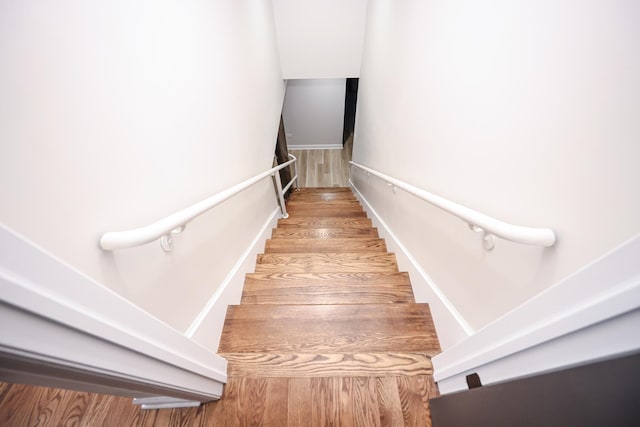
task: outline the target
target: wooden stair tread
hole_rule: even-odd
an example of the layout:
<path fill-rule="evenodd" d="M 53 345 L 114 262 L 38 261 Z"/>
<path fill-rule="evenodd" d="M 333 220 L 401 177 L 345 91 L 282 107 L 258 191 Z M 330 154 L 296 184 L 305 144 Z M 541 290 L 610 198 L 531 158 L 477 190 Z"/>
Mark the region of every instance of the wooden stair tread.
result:
<path fill-rule="evenodd" d="M 414 299 L 408 273 L 404 272 L 392 273 L 341 273 L 251 273 L 246 275 L 241 304 L 368 304 L 391 303 L 412 303 Z"/>
<path fill-rule="evenodd" d="M 331 200 L 327 201 L 303 200 L 297 200 L 293 199 L 286 202 L 287 208 L 290 209 L 290 208 L 321 207 L 325 208 L 328 207 L 333 207 L 337 209 L 353 209 L 362 210 L 362 206 L 360 204 L 357 200 Z"/>
<path fill-rule="evenodd" d="M 383 239 L 375 238 L 351 238 L 313 239 L 309 238 L 301 239 L 291 239 L 268 239 L 265 243 L 265 253 L 287 253 L 328 252 L 387 252 L 386 246 Z"/>
<path fill-rule="evenodd" d="M 229 305 L 218 351 L 222 353 L 293 353 L 297 354 L 360 353 L 393 353 L 399 350 L 410 353 L 420 353 L 432 356 L 438 353 L 440 349 L 436 333 L 427 304 L 404 304 L 332 305 Z"/>
<path fill-rule="evenodd" d="M 312 253 L 298 254 L 294 253 L 260 254 L 257 258 L 256 273 L 280 272 L 301 273 L 346 272 L 397 272 L 398 270 L 395 254 L 391 253 L 366 252 L 358 253 Z"/>
<path fill-rule="evenodd" d="M 272 239 L 277 239 L 293 238 L 298 239 L 302 238 L 315 239 L 352 238 L 378 238 L 379 236 L 376 228 L 358 228 L 342 227 L 320 228 L 311 228 L 295 226 L 291 226 L 280 228 L 275 228 L 272 232 Z"/>
<path fill-rule="evenodd" d="M 306 194 L 294 193 L 289 197 L 288 201 L 304 201 L 308 202 L 317 201 L 334 201 L 349 200 L 356 201 L 357 199 L 352 193 L 348 193 L 344 192 L 342 193 L 334 192 L 332 193 L 324 193 Z"/>
<path fill-rule="evenodd" d="M 312 205 L 308 206 L 295 206 L 287 207 L 288 213 L 293 216 L 303 217 L 301 216 L 324 217 L 359 217 L 366 218 L 366 213 L 360 208 L 357 209 L 353 208 L 341 208 L 339 209 L 333 206 L 315 206 Z"/>
<path fill-rule="evenodd" d="M 347 211 L 351 210 L 360 212 L 363 211 L 362 205 L 357 201 L 318 201 L 311 203 L 297 202 L 293 201 L 287 204 L 287 209 L 290 210 L 314 210 L 312 209 L 323 210 Z"/>
<path fill-rule="evenodd" d="M 219 353 L 228 360 L 228 376 L 291 377 L 368 377 L 428 375 L 433 373 L 433 367 L 429 356 L 423 353 Z"/>
<path fill-rule="evenodd" d="M 286 228 L 291 227 L 320 228 L 342 228 L 346 227 L 351 228 L 372 228 L 372 221 L 368 218 L 320 217 L 307 216 L 305 217 L 291 217 L 278 220 L 278 227 Z"/>

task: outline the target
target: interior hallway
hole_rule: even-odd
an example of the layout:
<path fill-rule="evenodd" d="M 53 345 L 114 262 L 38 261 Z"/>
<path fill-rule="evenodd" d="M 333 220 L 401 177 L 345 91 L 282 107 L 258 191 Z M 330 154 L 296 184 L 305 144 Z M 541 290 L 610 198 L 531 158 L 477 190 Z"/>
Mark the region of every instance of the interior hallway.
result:
<path fill-rule="evenodd" d="M 307 187 L 348 187 L 349 173 L 349 163 L 352 159 L 353 141 L 353 134 L 347 139 L 343 149 L 307 150 L 290 150 L 290 153 L 298 158 L 298 186 L 302 188 Z"/>

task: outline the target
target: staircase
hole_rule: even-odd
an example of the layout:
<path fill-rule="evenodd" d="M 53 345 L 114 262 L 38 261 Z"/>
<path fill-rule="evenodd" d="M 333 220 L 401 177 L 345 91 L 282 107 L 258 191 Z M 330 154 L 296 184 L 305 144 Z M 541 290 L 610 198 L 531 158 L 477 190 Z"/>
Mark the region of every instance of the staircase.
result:
<path fill-rule="evenodd" d="M 415 303 L 408 274 L 399 271 L 394 254 L 389 252 L 349 188 L 327 188 L 307 188 L 294 192 L 287 203 L 289 218 L 280 220 L 265 246 L 265 253 L 258 256 L 255 273 L 247 274 L 240 306 L 229 306 L 218 352 L 228 360 L 229 383 L 220 404 L 235 407 L 237 416 L 266 419 L 268 413 L 275 425 L 430 425 L 427 400 L 437 392 L 432 377 L 431 357 L 440 351 L 428 305 Z M 239 415 L 238 407 L 243 399 L 246 411 L 258 406 L 260 413 Z M 256 402 L 256 391 L 247 391 L 245 387 L 262 387 L 263 400 Z M 280 403 L 270 401 L 276 395 Z"/>

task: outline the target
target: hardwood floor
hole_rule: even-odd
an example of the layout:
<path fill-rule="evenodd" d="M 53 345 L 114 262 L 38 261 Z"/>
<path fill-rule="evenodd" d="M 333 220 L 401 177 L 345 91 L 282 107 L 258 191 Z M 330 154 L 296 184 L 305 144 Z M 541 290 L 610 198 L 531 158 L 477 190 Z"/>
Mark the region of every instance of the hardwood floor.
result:
<path fill-rule="evenodd" d="M 290 153 L 298 158 L 298 184 L 300 188 L 313 187 L 344 187 L 348 186 L 349 172 L 349 163 L 352 159 L 352 155 L 353 135 L 346 142 L 343 149 L 313 150 L 290 150 Z"/>
<path fill-rule="evenodd" d="M 144 411 L 131 404 L 131 399 L 126 398 L 22 385 L 8 385 L 0 389 L 0 425 L 9 427 L 36 426 L 260 426 L 382 426 L 425 425 L 421 417 L 428 413 L 428 399 L 438 394 L 430 374 L 409 377 L 327 377 L 267 378 L 255 377 L 230 378 L 223 399 L 195 408 Z"/>
<path fill-rule="evenodd" d="M 193 408 L 142 411 L 127 398 L 20 385 L 0 384 L 0 426 L 57 425 L 102 426 L 359 426 L 430 426 L 429 399 L 439 395 L 432 376 L 431 357 L 439 352 L 440 348 L 428 305 L 415 303 L 408 274 L 398 270 L 394 254 L 389 252 L 349 189 L 332 187 L 295 191 L 288 202 L 290 218 L 281 219 L 265 247 L 265 253 L 258 256 L 255 273 L 247 274 L 240 305 L 229 307 L 218 352 L 229 360 L 227 383 L 221 400 Z"/>

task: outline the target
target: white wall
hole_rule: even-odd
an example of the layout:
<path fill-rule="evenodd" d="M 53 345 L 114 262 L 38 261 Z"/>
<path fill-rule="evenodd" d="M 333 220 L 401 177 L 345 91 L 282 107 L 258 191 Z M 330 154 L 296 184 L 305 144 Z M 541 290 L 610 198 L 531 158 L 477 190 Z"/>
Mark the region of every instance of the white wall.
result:
<path fill-rule="evenodd" d="M 286 79 L 308 79 L 358 77 L 360 72 L 367 6 L 367 0 L 273 0 L 274 11 L 283 76 Z"/>
<path fill-rule="evenodd" d="M 640 258 L 640 238 L 639 234 L 508 313 L 463 341 L 449 348 L 433 358 L 434 378 L 438 383 L 440 392 L 444 394 L 467 389 L 466 376 L 474 372 L 479 374 L 483 384 L 489 384 L 629 354 L 640 350 L 640 336 L 637 332 L 637 326 L 640 319 L 640 270 L 637 263 Z"/>
<path fill-rule="evenodd" d="M 482 327 L 640 231 L 640 169 L 637 164 L 640 154 L 640 50 L 639 3 L 622 0 L 584 2 L 574 1 L 414 1 L 392 2 L 373 0 L 369 3 L 366 39 L 360 83 L 353 160 L 502 220 L 522 225 L 552 227 L 559 235 L 556 247 L 545 249 L 498 241 L 493 252 L 484 251 L 478 237 L 464 223 L 402 192 L 395 194 L 379 180 L 357 173 L 353 179 L 359 190 L 474 329 Z"/>
<path fill-rule="evenodd" d="M 265 181 L 192 222 L 176 240 L 174 253 L 164 253 L 157 243 L 111 253 L 98 249 L 100 233 L 145 225 L 271 167 L 284 89 L 281 77 L 271 2 L 239 0 L 182 2 L 171 0 L 130 2 L 8 0 L 0 6 L 0 221 L 97 281 L 105 285 L 182 332 L 187 328 L 271 215 L 276 204 L 271 182 Z"/>
<path fill-rule="evenodd" d="M 283 111 L 283 118 L 287 140 L 288 149 L 307 149 L 342 148 L 346 79 L 312 79 L 310 80 L 288 80 Z"/>

